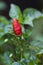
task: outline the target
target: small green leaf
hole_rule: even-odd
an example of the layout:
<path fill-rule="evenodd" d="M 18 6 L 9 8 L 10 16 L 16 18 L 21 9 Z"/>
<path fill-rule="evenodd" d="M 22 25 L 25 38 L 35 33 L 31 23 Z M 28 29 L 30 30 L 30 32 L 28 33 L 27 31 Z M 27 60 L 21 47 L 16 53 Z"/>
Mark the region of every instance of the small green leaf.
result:
<path fill-rule="evenodd" d="M 27 64 L 30 65 L 34 65 L 36 64 L 32 61 L 34 60 L 29 60 L 31 61 Z"/>
<path fill-rule="evenodd" d="M 15 63 L 12 63 L 12 65 L 21 65 L 21 64 L 17 62 L 13 62 Z"/>
<path fill-rule="evenodd" d="M 13 33 L 12 26 L 10 23 L 8 26 L 7 24 L 4 28 L 4 32 L 5 34 L 8 33 Z"/>
<path fill-rule="evenodd" d="M 11 6 L 9 13 L 9 15 L 13 20 L 13 18 L 17 18 L 21 24 L 23 21 L 23 19 L 21 11 L 19 7 L 20 6 L 18 6 L 14 4 L 9 5 Z"/>
<path fill-rule="evenodd" d="M 2 16 L 0 16 L 0 23 L 5 24 L 3 25 L 7 25 L 9 21 L 8 21 L 6 17 Z"/>

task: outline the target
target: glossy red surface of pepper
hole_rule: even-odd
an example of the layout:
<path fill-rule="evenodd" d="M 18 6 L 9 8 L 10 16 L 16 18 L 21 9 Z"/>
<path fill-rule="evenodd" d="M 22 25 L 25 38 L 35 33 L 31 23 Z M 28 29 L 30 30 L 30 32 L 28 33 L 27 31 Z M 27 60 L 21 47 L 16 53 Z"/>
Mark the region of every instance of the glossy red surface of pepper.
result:
<path fill-rule="evenodd" d="M 22 30 L 20 25 L 17 19 L 15 18 L 12 20 L 13 30 L 16 35 L 21 35 L 22 34 Z"/>

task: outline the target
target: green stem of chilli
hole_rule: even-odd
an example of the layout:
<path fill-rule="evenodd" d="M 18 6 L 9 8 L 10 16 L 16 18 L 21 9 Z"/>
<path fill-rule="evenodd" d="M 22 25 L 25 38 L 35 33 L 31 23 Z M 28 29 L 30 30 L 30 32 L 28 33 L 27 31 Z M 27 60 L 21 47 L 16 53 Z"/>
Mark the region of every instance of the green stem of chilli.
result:
<path fill-rule="evenodd" d="M 19 39 L 20 37 L 20 48 L 21 56 L 21 60 L 23 57 L 23 50 L 22 43 L 22 39 L 20 35 Z"/>

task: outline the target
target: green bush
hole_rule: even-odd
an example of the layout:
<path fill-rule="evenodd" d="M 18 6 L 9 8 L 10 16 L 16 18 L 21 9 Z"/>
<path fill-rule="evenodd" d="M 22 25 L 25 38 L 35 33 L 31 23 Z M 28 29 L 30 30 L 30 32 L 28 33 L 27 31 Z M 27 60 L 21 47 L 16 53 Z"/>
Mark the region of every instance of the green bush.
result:
<path fill-rule="evenodd" d="M 11 20 L 7 20 L 7 18 L 3 16 L 0 16 L 0 65 L 43 65 L 43 13 L 40 12 L 35 9 L 31 8 L 26 8 L 23 12 L 23 14 L 20 9 L 17 5 L 11 4 L 11 9 L 10 7 L 9 15 L 11 18 Z M 22 35 L 20 36 L 15 35 L 12 28 L 12 19 L 14 18 L 18 19 L 19 22 L 21 26 L 22 30 Z"/>

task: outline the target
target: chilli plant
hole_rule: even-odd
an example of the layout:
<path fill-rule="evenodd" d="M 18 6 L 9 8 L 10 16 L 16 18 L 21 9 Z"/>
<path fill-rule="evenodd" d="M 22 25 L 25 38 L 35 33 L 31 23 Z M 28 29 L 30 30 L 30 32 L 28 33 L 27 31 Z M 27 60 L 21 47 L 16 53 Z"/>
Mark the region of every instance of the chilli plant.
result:
<path fill-rule="evenodd" d="M 19 7 L 20 6 L 14 5 L 16 4 L 11 4 L 10 6 L 9 15 L 11 19 L 9 20 L 5 17 L 4 16 L 0 16 L 0 65 L 43 65 L 43 13 L 42 13 L 39 11 L 33 8 L 27 8 L 23 10 L 25 11 L 21 12 L 21 11 Z"/>

